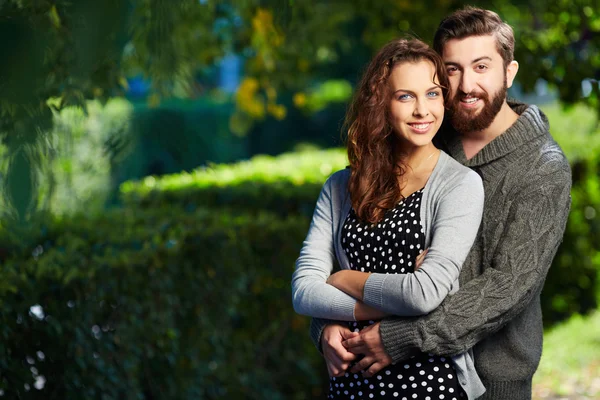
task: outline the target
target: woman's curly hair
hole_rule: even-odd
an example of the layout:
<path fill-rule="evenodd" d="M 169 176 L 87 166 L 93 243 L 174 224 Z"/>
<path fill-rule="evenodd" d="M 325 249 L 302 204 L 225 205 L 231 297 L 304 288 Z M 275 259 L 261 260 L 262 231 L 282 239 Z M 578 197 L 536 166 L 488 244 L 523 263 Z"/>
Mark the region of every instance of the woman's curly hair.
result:
<path fill-rule="evenodd" d="M 381 220 L 386 210 L 393 208 L 402 197 L 398 179 L 404 173 L 405 167 L 396 153 L 397 139 L 389 122 L 390 103 L 393 92 L 388 79 L 395 66 L 406 62 L 415 63 L 422 61 L 429 61 L 434 65 L 436 73 L 433 78 L 437 78 L 442 88 L 445 101 L 447 97 L 448 79 L 442 59 L 431 47 L 417 39 L 397 39 L 384 46 L 369 63 L 355 92 L 345 118 L 344 127 L 347 134 L 347 148 L 351 171 L 348 189 L 354 210 L 361 221 L 375 224 Z"/>

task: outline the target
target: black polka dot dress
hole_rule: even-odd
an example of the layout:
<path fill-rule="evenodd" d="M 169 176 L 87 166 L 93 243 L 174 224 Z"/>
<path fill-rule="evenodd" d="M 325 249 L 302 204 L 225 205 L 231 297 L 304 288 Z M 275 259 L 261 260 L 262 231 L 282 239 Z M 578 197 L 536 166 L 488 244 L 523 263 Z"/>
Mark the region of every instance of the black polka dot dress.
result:
<path fill-rule="evenodd" d="M 423 188 L 400 202 L 394 209 L 388 210 L 381 221 L 373 227 L 361 223 L 352 209 L 345 221 L 342 232 L 342 246 L 349 260 L 351 269 L 367 272 L 382 273 L 413 273 L 416 258 L 424 249 L 425 243 L 424 232 L 420 222 L 420 215 L 419 211 Z M 370 378 L 365 378 L 360 374 L 346 373 L 343 377 L 330 377 L 329 399 L 357 399 L 444 400 L 467 399 L 459 384 L 452 361 L 448 358 L 426 354 L 421 354 L 389 366 Z M 358 331 L 376 321 L 357 321 L 349 323 L 351 330 Z"/>

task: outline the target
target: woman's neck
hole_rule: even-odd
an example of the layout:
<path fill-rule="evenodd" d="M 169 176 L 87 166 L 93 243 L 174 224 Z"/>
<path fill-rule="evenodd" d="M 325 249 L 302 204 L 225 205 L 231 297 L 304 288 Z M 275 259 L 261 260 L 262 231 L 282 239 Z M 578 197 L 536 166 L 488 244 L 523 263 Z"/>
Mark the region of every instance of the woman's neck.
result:
<path fill-rule="evenodd" d="M 416 172 L 428 166 L 435 157 L 434 156 L 439 153 L 439 150 L 431 143 L 426 146 L 414 146 L 409 149 L 404 149 L 400 153 L 399 157 L 399 161 L 409 170 Z"/>

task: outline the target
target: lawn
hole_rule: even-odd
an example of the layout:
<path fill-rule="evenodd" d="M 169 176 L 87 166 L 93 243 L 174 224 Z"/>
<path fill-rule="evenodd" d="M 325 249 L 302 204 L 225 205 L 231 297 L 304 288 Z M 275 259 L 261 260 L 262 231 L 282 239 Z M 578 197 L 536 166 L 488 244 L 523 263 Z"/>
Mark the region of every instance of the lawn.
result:
<path fill-rule="evenodd" d="M 587 316 L 576 315 L 567 321 L 548 330 L 545 335 L 543 353 L 540 366 L 534 378 L 533 399 L 600 399 L 600 312 L 598 310 Z"/>

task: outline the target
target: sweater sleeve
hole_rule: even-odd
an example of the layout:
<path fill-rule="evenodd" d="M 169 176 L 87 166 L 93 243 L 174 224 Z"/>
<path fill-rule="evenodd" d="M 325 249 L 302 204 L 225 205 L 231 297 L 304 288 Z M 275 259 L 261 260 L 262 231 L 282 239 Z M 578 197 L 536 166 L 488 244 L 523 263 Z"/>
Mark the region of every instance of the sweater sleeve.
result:
<path fill-rule="evenodd" d="M 294 309 L 297 313 L 313 317 L 333 319 L 343 321 L 353 321 L 356 299 L 350 296 L 326 282 L 333 269 L 335 258 L 333 225 L 333 219 L 340 213 L 339 206 L 332 203 L 332 183 L 334 175 L 324 185 L 317 202 L 310 227 L 299 256 L 296 262 L 296 268 L 292 277 L 292 298 Z"/>
<path fill-rule="evenodd" d="M 375 273 L 370 275 L 365 284 L 363 301 L 368 305 L 397 316 L 415 316 L 429 313 L 438 307 L 458 282 L 459 273 L 476 237 L 482 216 L 484 200 L 484 193 L 481 179 L 475 171 L 469 171 L 458 184 L 448 190 L 438 201 L 431 230 L 431 242 L 427 254 L 421 267 L 413 273 L 403 274 L 395 274 Z"/>
<path fill-rule="evenodd" d="M 497 244 L 489 265 L 481 265 L 482 274 L 462 285 L 456 293 L 446 298 L 439 308 L 426 316 L 418 318 L 389 318 L 382 321 L 380 331 L 385 349 L 395 362 L 411 356 L 415 349 L 442 355 L 454 355 L 464 352 L 473 347 L 476 343 L 499 330 L 529 305 L 534 297 L 541 289 L 548 271 L 563 235 L 569 213 L 571 177 L 568 165 L 565 160 L 531 182 L 527 189 L 517 195 L 510 207 L 507 220 L 498 222 L 502 230 L 501 240 Z"/>

